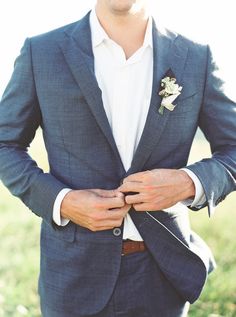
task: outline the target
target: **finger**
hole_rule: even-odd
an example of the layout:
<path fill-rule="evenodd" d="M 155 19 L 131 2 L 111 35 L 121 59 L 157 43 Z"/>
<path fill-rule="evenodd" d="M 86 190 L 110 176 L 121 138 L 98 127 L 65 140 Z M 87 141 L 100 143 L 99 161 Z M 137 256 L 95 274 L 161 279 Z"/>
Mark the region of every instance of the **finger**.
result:
<path fill-rule="evenodd" d="M 105 230 L 112 229 L 116 227 L 120 227 L 122 225 L 123 221 L 123 217 L 121 217 L 117 219 L 107 219 L 100 222 L 97 222 L 91 223 L 87 226 L 90 230 L 95 231 Z"/>
<path fill-rule="evenodd" d="M 92 212 L 88 217 L 84 217 L 82 220 L 82 223 L 84 223 L 88 225 L 90 227 L 99 227 L 104 225 L 105 224 L 113 222 L 122 221 L 124 217 L 125 216 L 123 211 L 120 211 L 119 208 L 117 212 L 109 211 L 111 210 L 106 210 L 99 212 Z"/>
<path fill-rule="evenodd" d="M 125 198 L 126 203 L 130 205 L 135 204 L 144 203 L 145 201 L 145 196 L 142 194 L 137 194 L 133 195 L 127 195 Z"/>
<path fill-rule="evenodd" d="M 123 193 L 117 189 L 115 191 L 115 196 L 118 197 L 123 198 L 123 200 L 125 196 L 124 193 Z"/>
<path fill-rule="evenodd" d="M 92 189 L 91 191 L 102 197 L 107 198 L 112 198 L 117 196 L 117 190 L 112 190 L 96 189 Z"/>
<path fill-rule="evenodd" d="M 92 226 L 86 227 L 90 230 L 94 232 L 99 231 L 110 230 L 116 227 L 120 227 L 122 225 L 118 223 L 116 224 L 112 222 L 102 226 Z"/>
<path fill-rule="evenodd" d="M 119 217 L 123 217 L 128 213 L 132 206 L 131 205 L 127 205 L 127 203 L 124 207 L 120 208 L 116 208 L 108 210 L 108 212 L 110 212 L 109 216 L 113 218 L 112 219 L 118 218 Z"/>
<path fill-rule="evenodd" d="M 144 171 L 145 172 L 140 172 L 132 174 L 125 178 L 124 177 L 123 183 L 130 182 L 130 181 L 133 182 L 142 182 L 143 177 L 147 175 L 148 174 L 146 173 L 150 171 Z"/>
<path fill-rule="evenodd" d="M 124 193 L 127 192 L 140 192 L 144 190 L 144 187 L 142 183 L 138 182 L 126 182 L 122 184 L 118 189 L 120 191 Z"/>
<path fill-rule="evenodd" d="M 100 209 L 106 209 L 119 208 L 124 207 L 125 203 L 124 197 L 111 197 L 113 198 L 105 197 L 101 197 L 97 200 L 99 200 L 99 205 Z"/>

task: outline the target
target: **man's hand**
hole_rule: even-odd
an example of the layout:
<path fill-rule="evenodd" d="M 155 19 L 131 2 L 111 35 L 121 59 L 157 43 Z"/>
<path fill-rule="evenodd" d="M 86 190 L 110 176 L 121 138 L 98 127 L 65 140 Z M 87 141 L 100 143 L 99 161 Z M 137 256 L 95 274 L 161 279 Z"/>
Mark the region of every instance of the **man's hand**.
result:
<path fill-rule="evenodd" d="M 138 194 L 127 194 L 125 198 L 127 204 L 132 205 L 136 211 L 153 211 L 165 209 L 170 207 L 181 201 L 195 196 L 195 187 L 192 180 L 185 171 L 172 169 L 154 169 L 154 170 L 136 173 L 131 175 L 124 179 L 123 184 L 117 189 L 121 192 L 126 193 L 133 192 Z"/>
<path fill-rule="evenodd" d="M 90 190 L 73 190 L 68 193 L 64 198 L 61 205 L 61 216 L 68 219 L 77 224 L 87 228 L 93 231 L 97 231 L 111 229 L 115 227 L 119 227 L 122 223 L 125 216 L 128 212 L 131 206 L 126 204 L 124 197 L 124 194 L 115 190 L 110 190 L 92 189 Z"/>

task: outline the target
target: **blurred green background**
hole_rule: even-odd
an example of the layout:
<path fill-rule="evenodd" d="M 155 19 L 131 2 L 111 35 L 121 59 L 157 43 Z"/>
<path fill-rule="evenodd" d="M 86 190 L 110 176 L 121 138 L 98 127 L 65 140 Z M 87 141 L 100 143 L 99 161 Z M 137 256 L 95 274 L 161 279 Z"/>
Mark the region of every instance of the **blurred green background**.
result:
<path fill-rule="evenodd" d="M 17 199 L 11 196 L 7 190 L 0 183 L 0 239 L 1 243 L 0 264 L 0 317 L 19 317 L 23 316 L 36 317 L 40 317 L 39 304 L 37 292 L 37 282 L 39 267 L 39 239 L 40 219 L 34 215 Z M 196 213 L 190 211 L 192 227 L 206 241 L 213 251 L 217 261 L 218 267 L 216 271 L 210 276 L 207 284 L 200 298 L 191 308 L 189 315 L 191 317 L 236 317 L 236 241 L 235 237 L 236 229 L 236 194 L 233 193 L 222 203 L 217 208 L 215 215 L 209 220 L 206 209 Z M 44 170 L 48 170 L 45 152 L 40 130 L 31 147 L 30 152 Z M 199 133 L 191 151 L 190 162 L 193 162 L 210 155 L 208 145 Z"/>

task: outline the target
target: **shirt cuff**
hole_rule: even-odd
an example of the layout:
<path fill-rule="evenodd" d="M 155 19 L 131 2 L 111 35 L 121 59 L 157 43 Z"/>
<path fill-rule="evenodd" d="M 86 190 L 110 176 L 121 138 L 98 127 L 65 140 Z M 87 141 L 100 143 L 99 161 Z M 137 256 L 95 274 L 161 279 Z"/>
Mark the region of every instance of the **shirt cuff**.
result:
<path fill-rule="evenodd" d="M 53 208 L 53 221 L 59 226 L 66 226 L 69 222 L 71 220 L 61 217 L 61 212 L 60 214 L 62 200 L 63 200 L 67 193 L 71 191 L 71 189 L 67 188 L 65 188 L 60 191 L 55 200 Z"/>
<path fill-rule="evenodd" d="M 202 185 L 199 179 L 196 175 L 195 173 L 186 168 L 182 168 L 181 170 L 185 171 L 192 180 L 194 182 L 195 188 L 195 195 L 194 199 L 187 199 L 181 202 L 184 204 L 184 205 L 192 207 L 197 207 L 202 205 L 206 202 L 206 198 L 204 190 Z"/>

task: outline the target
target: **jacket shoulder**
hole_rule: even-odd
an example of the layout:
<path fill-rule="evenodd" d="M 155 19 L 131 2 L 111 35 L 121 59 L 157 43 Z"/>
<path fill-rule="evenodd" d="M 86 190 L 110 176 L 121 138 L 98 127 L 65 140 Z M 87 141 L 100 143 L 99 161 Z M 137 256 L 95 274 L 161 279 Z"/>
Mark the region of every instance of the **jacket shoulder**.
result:
<path fill-rule="evenodd" d="M 161 23 L 155 21 L 156 27 L 158 31 L 159 35 L 163 36 L 167 38 L 172 41 L 172 43 L 180 48 L 186 49 L 186 47 L 189 51 L 189 52 L 195 55 L 196 54 L 200 57 L 206 56 L 207 54 L 209 43 L 207 43 L 203 40 L 201 40 L 198 38 L 196 38 L 184 35 L 166 27 Z"/>
<path fill-rule="evenodd" d="M 187 47 L 192 51 L 206 54 L 208 47 L 209 44 L 204 42 L 204 41 L 195 40 L 195 39 L 188 37 L 185 36 L 179 33 L 177 36 L 176 41 L 177 41 L 182 45 Z"/>

